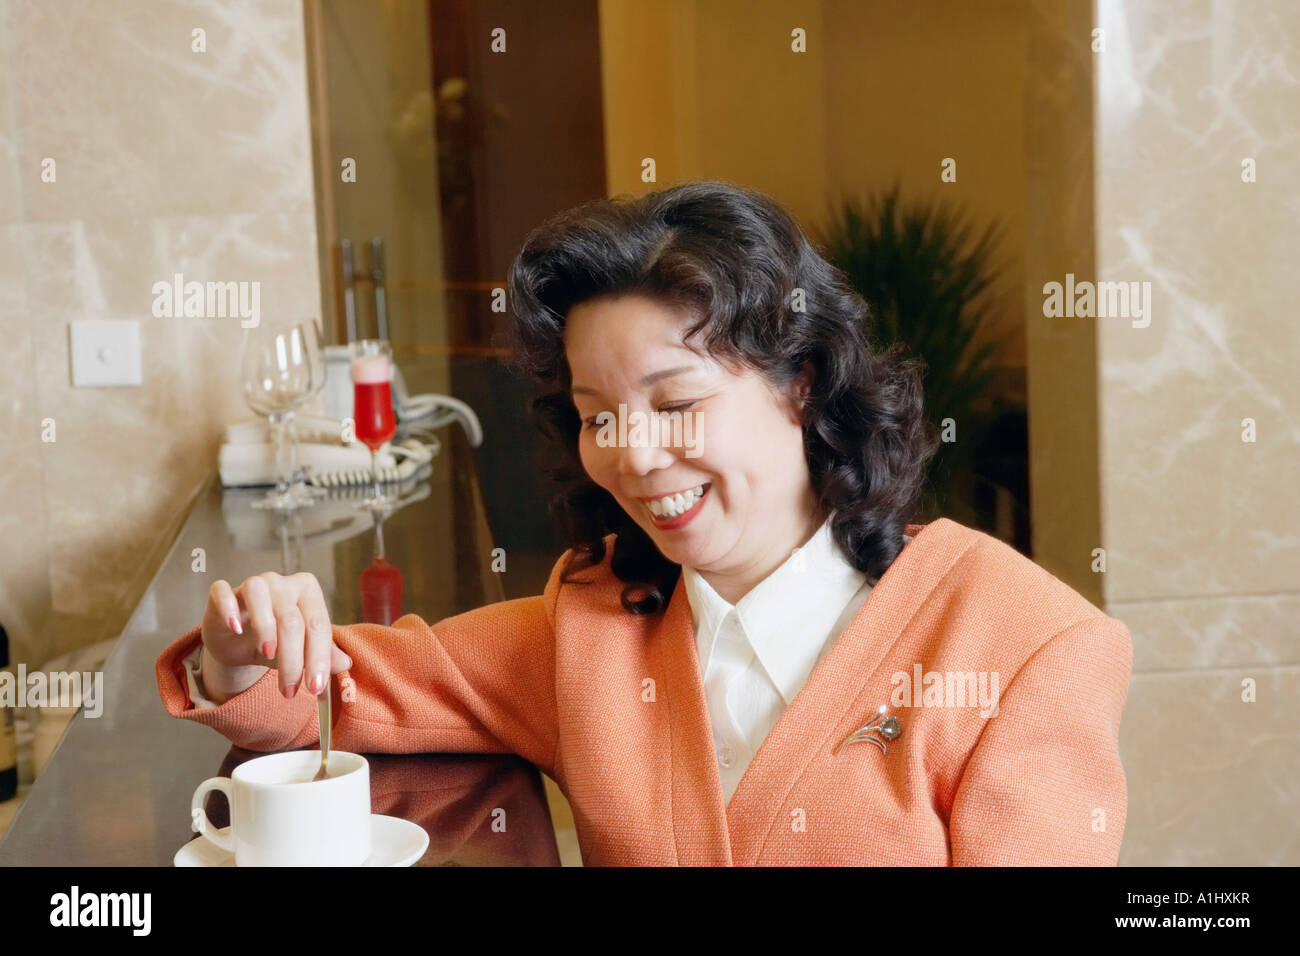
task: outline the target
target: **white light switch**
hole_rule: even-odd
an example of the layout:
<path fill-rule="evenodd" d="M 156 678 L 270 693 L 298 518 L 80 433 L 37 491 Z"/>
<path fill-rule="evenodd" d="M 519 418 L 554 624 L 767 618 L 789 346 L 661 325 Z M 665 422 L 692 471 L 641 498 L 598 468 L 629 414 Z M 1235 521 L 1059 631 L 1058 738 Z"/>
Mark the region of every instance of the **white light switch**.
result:
<path fill-rule="evenodd" d="M 70 326 L 70 348 L 72 372 L 72 382 L 75 387 L 100 386 L 137 386 L 142 385 L 140 334 L 139 322 L 135 320 L 94 320 L 90 321 L 71 321 Z"/>

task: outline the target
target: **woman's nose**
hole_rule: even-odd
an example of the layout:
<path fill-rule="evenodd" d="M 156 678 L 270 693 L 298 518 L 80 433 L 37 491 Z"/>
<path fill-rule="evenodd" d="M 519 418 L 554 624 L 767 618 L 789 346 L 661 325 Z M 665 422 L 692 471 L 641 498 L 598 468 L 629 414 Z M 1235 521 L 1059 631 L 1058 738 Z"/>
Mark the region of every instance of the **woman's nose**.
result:
<path fill-rule="evenodd" d="M 669 467 L 674 461 L 671 449 L 644 443 L 638 443 L 629 438 L 625 446 L 611 449 L 618 457 L 619 474 L 641 476 L 657 468 Z"/>

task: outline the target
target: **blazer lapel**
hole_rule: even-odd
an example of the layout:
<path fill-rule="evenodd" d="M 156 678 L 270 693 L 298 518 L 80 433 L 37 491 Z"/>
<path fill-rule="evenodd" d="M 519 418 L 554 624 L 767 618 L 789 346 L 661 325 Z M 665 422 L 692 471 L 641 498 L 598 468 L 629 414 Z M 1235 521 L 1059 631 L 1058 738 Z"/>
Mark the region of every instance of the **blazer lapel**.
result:
<path fill-rule="evenodd" d="M 792 788 L 814 763 L 830 761 L 835 745 L 867 719 L 884 700 L 864 699 L 865 686 L 919 609 L 965 548 L 960 525 L 943 518 L 923 526 L 909 525 L 906 533 L 912 538 L 872 590 L 866 602 L 769 733 L 746 770 L 729 804 L 724 804 L 690 613 L 681 578 L 663 619 L 662 669 L 670 681 L 673 815 L 681 862 L 753 865 Z"/>
<path fill-rule="evenodd" d="M 674 833 L 680 865 L 732 865 L 732 860 L 720 776 L 716 762 L 710 718 L 698 663 L 696 640 L 683 578 L 680 574 L 662 623 L 658 642 L 659 668 L 669 684 L 667 691 L 670 709 L 668 725 L 672 772 L 669 782 Z"/>

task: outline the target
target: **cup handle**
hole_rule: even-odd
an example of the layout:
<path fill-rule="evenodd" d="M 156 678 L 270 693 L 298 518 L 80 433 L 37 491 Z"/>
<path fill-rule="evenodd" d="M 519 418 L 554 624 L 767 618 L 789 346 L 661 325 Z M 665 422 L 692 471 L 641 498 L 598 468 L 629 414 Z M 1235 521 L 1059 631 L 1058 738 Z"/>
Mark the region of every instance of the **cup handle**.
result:
<path fill-rule="evenodd" d="M 206 795 L 213 790 L 220 790 L 225 794 L 230 807 L 233 832 L 234 804 L 232 781 L 227 777 L 213 777 L 202 782 L 194 793 L 191 806 L 192 828 L 211 842 L 231 853 L 235 852 L 234 842 L 230 834 L 223 834 L 209 821 L 203 806 Z"/>

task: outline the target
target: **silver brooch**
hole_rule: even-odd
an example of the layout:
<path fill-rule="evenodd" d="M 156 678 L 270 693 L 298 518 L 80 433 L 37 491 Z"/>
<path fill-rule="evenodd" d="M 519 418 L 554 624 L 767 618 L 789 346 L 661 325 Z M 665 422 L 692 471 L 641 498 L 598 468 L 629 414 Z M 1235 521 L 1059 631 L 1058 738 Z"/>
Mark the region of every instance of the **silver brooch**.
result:
<path fill-rule="evenodd" d="M 887 752 L 885 741 L 893 740 L 899 737 L 901 733 L 901 721 L 894 715 L 885 716 L 886 706 L 882 705 L 869 723 L 855 731 L 835 749 L 836 756 L 845 745 L 861 741 L 869 741 L 880 746 L 883 752 Z M 879 737 L 873 735 L 879 733 Z"/>

